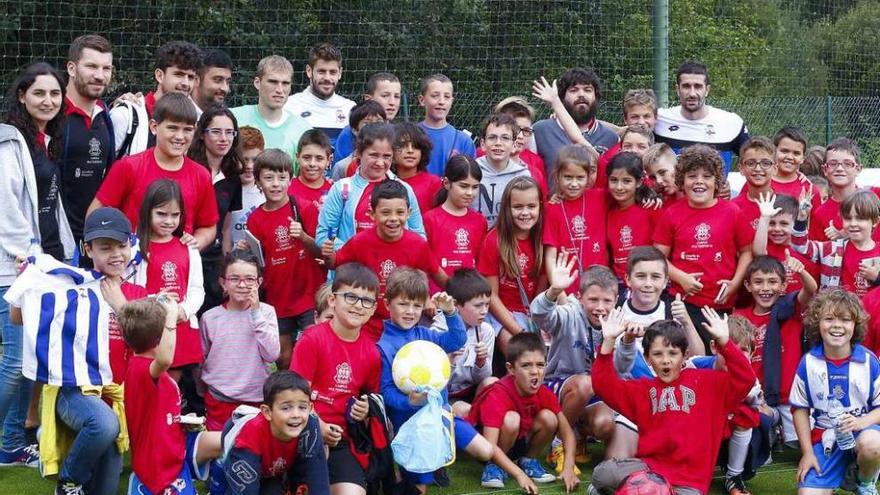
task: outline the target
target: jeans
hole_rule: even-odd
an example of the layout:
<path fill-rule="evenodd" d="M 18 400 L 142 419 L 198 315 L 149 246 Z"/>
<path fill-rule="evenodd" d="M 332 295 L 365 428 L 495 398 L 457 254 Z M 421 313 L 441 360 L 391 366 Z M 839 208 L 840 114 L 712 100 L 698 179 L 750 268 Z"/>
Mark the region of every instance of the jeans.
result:
<path fill-rule="evenodd" d="M 93 495 L 111 495 L 116 493 L 122 465 L 122 458 L 115 443 L 119 430 L 118 419 L 110 407 L 100 397 L 83 395 L 78 387 L 62 387 L 57 398 L 56 411 L 58 419 L 78 433 L 62 465 L 59 475 L 59 479 L 84 485 L 86 493 Z"/>
<path fill-rule="evenodd" d="M 5 418 L 3 425 L 2 448 L 7 451 L 12 451 L 27 445 L 24 426 L 33 387 L 33 383 L 22 375 L 23 327 L 16 325 L 12 325 L 9 320 L 9 305 L 3 298 L 9 287 L 0 287 L 0 326 L 2 326 L 3 354 L 0 363 L 0 418 Z"/>

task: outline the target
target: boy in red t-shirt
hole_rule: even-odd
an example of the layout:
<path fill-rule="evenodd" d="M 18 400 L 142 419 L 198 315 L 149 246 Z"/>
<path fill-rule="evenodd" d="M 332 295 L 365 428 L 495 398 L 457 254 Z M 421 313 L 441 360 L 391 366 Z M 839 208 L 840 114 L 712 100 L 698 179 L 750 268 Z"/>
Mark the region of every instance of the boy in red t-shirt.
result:
<path fill-rule="evenodd" d="M 726 312 L 731 309 L 741 286 L 745 270 L 752 258 L 751 249 L 753 229 L 740 221 L 740 209 L 731 202 L 717 197 L 724 180 L 722 173 L 723 162 L 717 151 L 708 146 L 698 144 L 686 148 L 679 157 L 675 172 L 675 183 L 686 197 L 667 208 L 655 227 L 653 239 L 655 246 L 669 259 L 669 276 L 673 283 L 673 293 L 682 295 L 689 314 L 707 349 L 709 349 L 709 337 L 705 332 L 701 323 L 705 322 L 699 307 L 706 306 Z"/>
<path fill-rule="evenodd" d="M 247 222 L 247 231 L 260 242 L 264 264 L 264 285 L 266 302 L 275 308 L 278 320 L 280 352 L 277 364 L 282 369 L 289 367 L 291 352 L 294 344 L 305 329 L 314 323 L 314 295 L 326 276 L 315 259 L 317 252 L 314 240 L 307 232 L 313 232 L 317 222 L 316 212 L 299 208 L 297 200 L 289 195 L 291 160 L 286 153 L 278 149 L 268 149 L 256 157 L 254 170 L 258 185 L 266 197 L 266 202 L 253 212 Z"/>
<path fill-rule="evenodd" d="M 328 136 L 318 129 L 311 129 L 304 132 L 300 138 L 297 147 L 296 165 L 297 171 L 296 176 L 290 182 L 288 191 L 297 201 L 298 207 L 303 211 L 309 208 L 314 208 L 317 213 L 323 203 L 323 199 L 333 183 L 324 177 L 332 155 L 332 148 Z"/>
<path fill-rule="evenodd" d="M 168 488 L 182 494 L 196 494 L 193 477 L 204 480 L 208 474 L 208 463 L 220 455 L 220 432 L 186 432 L 181 414 L 181 395 L 176 383 L 168 373 L 174 354 L 178 309 L 177 296 L 173 293 L 162 293 L 155 299 L 142 299 L 124 305 L 118 316 L 126 342 L 135 354 L 130 361 L 126 376 L 125 407 L 132 451 L 132 474 L 128 493 L 163 494 Z"/>
<path fill-rule="evenodd" d="M 355 457 L 348 430 L 348 419 L 359 422 L 367 421 L 369 410 L 366 394 L 378 393 L 381 373 L 381 360 L 375 341 L 360 331 L 375 311 L 379 293 L 379 280 L 370 268 L 358 263 L 349 263 L 337 267 L 328 304 L 333 309 L 333 319 L 308 328 L 294 350 L 291 369 L 301 375 L 310 384 L 315 411 L 320 419 L 320 430 L 324 442 L 329 448 L 327 459 L 329 471 L 329 482 L 334 493 L 346 493 L 350 495 L 364 495 L 366 491 L 366 466 Z"/>
<path fill-rule="evenodd" d="M 807 147 L 807 139 L 802 129 L 795 126 L 785 126 L 774 135 L 773 142 L 776 148 L 775 156 L 776 172 L 771 181 L 771 186 L 776 195 L 783 194 L 797 198 L 803 193 L 811 191 L 813 199 L 812 203 L 815 210 L 822 202 L 820 191 L 800 169 L 805 159 Z"/>
<path fill-rule="evenodd" d="M 797 439 L 788 402 L 791 385 L 802 354 L 803 326 L 801 314 L 817 290 L 817 284 L 797 258 L 787 257 L 784 264 L 769 256 L 757 256 L 748 267 L 745 279 L 745 289 L 752 297 L 753 303 L 751 307 L 736 310 L 734 314 L 744 317 L 755 326 L 753 339 L 754 347 L 750 359 L 754 372 L 763 387 L 767 404 L 775 409 L 774 422 L 782 425 L 785 441 L 794 443 Z M 786 275 L 789 271 L 800 278 L 802 288 L 798 291 L 786 293 Z"/>
<path fill-rule="evenodd" d="M 420 269 L 431 276 L 437 285 L 444 288 L 448 278 L 433 255 L 427 242 L 423 237 L 406 229 L 407 221 L 411 212 L 407 190 L 401 182 L 395 180 L 387 179 L 375 187 L 371 194 L 369 216 L 375 223 L 375 228 L 358 233 L 352 238 L 337 252 L 332 252 L 333 242 L 328 239 L 322 247 L 322 252 L 332 266 L 353 262 L 361 263 L 372 269 L 379 279 L 380 302 L 375 314 L 366 325 L 367 334 L 377 342 L 382 335 L 382 321 L 390 316 L 383 300 L 386 282 L 391 273 L 398 267 L 403 266 Z"/>
<path fill-rule="evenodd" d="M 512 337 L 508 343 L 506 362 L 508 375 L 486 388 L 475 399 L 466 420 L 477 427 L 489 442 L 496 445 L 512 459 L 520 459 L 516 462 L 530 478 L 539 483 L 551 481 L 555 478 L 542 467 L 538 458 L 548 447 L 555 435 L 563 441 L 564 463 L 560 477 L 564 482 L 567 494 L 576 489 L 580 482 L 575 472 L 575 460 L 576 439 L 571 426 L 561 410 L 555 394 L 543 382 L 546 359 L 546 346 L 538 333 L 521 332 Z M 484 470 L 481 481 L 482 487 L 503 488 L 503 477 L 498 466 L 489 462 Z"/>
<path fill-rule="evenodd" d="M 819 278 L 819 266 L 808 259 L 791 246 L 792 233 L 796 219 L 803 213 L 802 220 L 808 217 L 809 209 L 805 202 L 805 210 L 800 209 L 798 200 L 790 196 L 784 195 L 771 196 L 765 194 L 758 198 L 757 203 L 760 213 L 752 247 L 754 256 L 769 255 L 784 264 L 789 256 L 795 258 L 803 264 L 805 269 L 814 280 L 818 282 Z M 803 286 L 799 275 L 790 271 L 786 270 L 785 285 L 786 292 L 790 293 L 800 290 Z M 807 193 L 802 196 L 804 202 L 809 201 Z"/>
<path fill-rule="evenodd" d="M 730 339 L 726 316 L 722 318 L 711 308 L 702 308 L 705 327 L 714 340 L 720 355 L 724 357 L 727 371 L 683 369 L 687 348 L 687 338 L 681 324 L 670 320 L 661 320 L 651 324 L 645 331 L 643 343 L 645 357 L 656 374 L 655 378 L 624 380 L 618 376 L 613 363 L 615 342 L 625 329 L 623 309 L 617 308 L 602 320 L 603 343 L 593 369 L 593 382 L 596 393 L 610 406 L 637 425 L 640 433 L 637 453 L 635 458 L 605 460 L 594 469 L 591 483 L 601 493 L 611 493 L 630 474 L 637 471 L 653 471 L 665 477 L 678 493 L 707 493 L 729 412 L 743 401 L 755 383 L 755 375 L 746 357 Z"/>
<path fill-rule="evenodd" d="M 225 430 L 223 441 L 229 453 L 224 458 L 225 478 L 219 486 L 213 479 L 211 493 L 217 493 L 214 487 L 226 485 L 225 495 L 245 495 L 261 493 L 299 493 L 299 488 L 304 485 L 310 495 L 329 495 L 327 462 L 318 419 L 312 413 L 311 389 L 307 381 L 295 372 L 282 370 L 269 375 L 263 386 L 263 401 L 259 409 L 237 418 L 232 419 Z M 294 465 L 299 476 L 295 477 L 290 471 Z"/>
<path fill-rule="evenodd" d="M 760 210 L 756 201 L 764 195 L 772 195 L 773 191 L 770 181 L 776 172 L 776 166 L 774 161 L 775 147 L 769 139 L 761 136 L 751 138 L 741 146 L 739 153 L 740 158 L 739 168 L 747 183 L 739 194 L 731 201 L 740 208 L 740 220 L 753 234 L 756 230 L 760 216 Z"/>
<path fill-rule="evenodd" d="M 187 95 L 172 93 L 164 96 L 157 102 L 150 121 L 150 130 L 156 137 L 156 146 L 116 162 L 110 169 L 89 208 L 89 213 L 102 206 L 111 206 L 122 210 L 136 230 L 140 209 L 147 189 L 154 180 L 164 178 L 172 180 L 180 186 L 185 210 L 191 213 L 185 219 L 183 242 L 203 249 L 214 242 L 219 215 L 210 173 L 206 168 L 185 156 L 193 138 L 197 117 L 191 101 Z"/>

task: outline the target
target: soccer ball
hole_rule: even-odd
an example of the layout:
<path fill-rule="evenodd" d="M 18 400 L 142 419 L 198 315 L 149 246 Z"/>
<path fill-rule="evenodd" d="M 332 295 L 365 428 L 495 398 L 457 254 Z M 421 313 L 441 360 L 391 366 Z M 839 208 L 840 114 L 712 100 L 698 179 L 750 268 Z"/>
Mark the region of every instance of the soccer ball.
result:
<path fill-rule="evenodd" d="M 407 394 L 419 387 L 429 387 L 439 391 L 444 389 L 450 378 L 450 362 L 448 357 L 441 347 L 429 341 L 415 340 L 404 345 L 397 353 L 392 364 L 392 374 L 395 385 L 403 392 Z"/>
<path fill-rule="evenodd" d="M 644 470 L 640 470 L 634 472 L 627 476 L 618 488 L 614 495 L 673 495 L 674 491 L 666 479 L 659 474 Z"/>

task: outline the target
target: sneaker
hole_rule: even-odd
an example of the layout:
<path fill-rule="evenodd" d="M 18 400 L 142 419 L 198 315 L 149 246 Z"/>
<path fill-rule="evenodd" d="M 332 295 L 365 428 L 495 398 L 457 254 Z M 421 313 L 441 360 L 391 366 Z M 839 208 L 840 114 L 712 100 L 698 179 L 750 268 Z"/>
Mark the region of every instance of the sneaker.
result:
<path fill-rule="evenodd" d="M 878 490 L 877 490 L 875 482 L 861 482 L 857 485 L 857 489 L 856 491 L 857 495 L 878 495 Z"/>
<path fill-rule="evenodd" d="M 737 475 L 729 477 L 725 477 L 725 488 L 729 495 L 749 495 L 750 493 L 746 487 L 741 475 Z"/>
<path fill-rule="evenodd" d="M 502 489 L 505 487 L 504 482 L 506 476 L 504 472 L 500 467 L 493 463 L 487 463 L 481 477 L 481 487 L 488 488 Z"/>
<path fill-rule="evenodd" d="M 450 480 L 448 472 L 446 469 L 441 467 L 433 473 L 434 482 L 437 486 L 445 488 L 450 486 Z"/>
<path fill-rule="evenodd" d="M 840 486 L 841 489 L 854 493 L 858 492 L 858 486 L 860 483 L 858 479 L 858 466 L 856 460 L 851 460 L 846 467 L 844 474 L 844 479 Z"/>
<path fill-rule="evenodd" d="M 82 485 L 77 484 L 72 482 L 62 482 L 60 479 L 55 490 L 54 495 L 85 495 Z"/>
<path fill-rule="evenodd" d="M 564 462 L 564 449 L 562 443 L 557 444 L 552 446 L 550 451 L 546 457 L 546 461 L 549 466 L 556 471 L 557 474 L 560 474 L 562 470 Z"/>
<path fill-rule="evenodd" d="M 22 447 L 10 452 L 4 450 L 0 450 L 0 466 L 19 466 L 38 467 L 39 463 L 39 456 L 38 447 L 35 443 L 26 447 Z"/>
<path fill-rule="evenodd" d="M 556 477 L 546 471 L 537 459 L 522 457 L 518 462 L 519 467 L 524 471 L 527 476 L 537 483 L 549 483 L 555 481 Z"/>

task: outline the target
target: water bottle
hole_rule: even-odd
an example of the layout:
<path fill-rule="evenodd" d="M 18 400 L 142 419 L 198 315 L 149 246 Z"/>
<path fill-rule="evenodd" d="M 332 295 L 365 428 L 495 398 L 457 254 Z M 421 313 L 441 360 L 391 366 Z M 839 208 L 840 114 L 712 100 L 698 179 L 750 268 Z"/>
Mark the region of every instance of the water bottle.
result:
<path fill-rule="evenodd" d="M 855 445 L 855 440 L 852 432 L 842 432 L 840 429 L 840 424 L 842 417 L 847 413 L 839 400 L 834 399 L 829 402 L 828 416 L 835 430 L 836 442 L 839 449 L 844 451 L 853 449 Z"/>
<path fill-rule="evenodd" d="M 29 258 L 37 255 L 42 253 L 42 250 L 40 240 L 37 238 L 31 238 L 29 246 L 26 252 L 26 256 Z"/>

